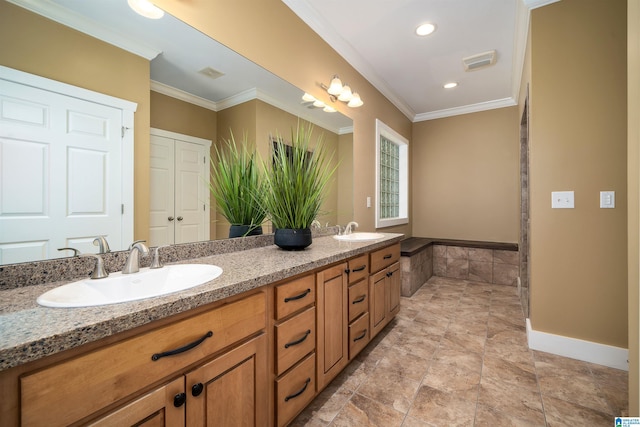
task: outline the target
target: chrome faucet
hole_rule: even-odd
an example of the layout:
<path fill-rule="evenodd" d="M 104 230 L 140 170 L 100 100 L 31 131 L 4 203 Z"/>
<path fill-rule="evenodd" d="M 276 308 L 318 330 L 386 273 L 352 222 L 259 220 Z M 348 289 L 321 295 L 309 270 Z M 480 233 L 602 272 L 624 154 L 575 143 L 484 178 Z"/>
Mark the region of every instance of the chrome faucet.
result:
<path fill-rule="evenodd" d="M 95 246 L 99 246 L 99 250 L 98 253 L 100 254 L 109 253 L 110 249 L 107 241 L 105 236 L 97 236 L 93 241 L 93 245 Z"/>
<path fill-rule="evenodd" d="M 148 247 L 144 244 L 145 240 L 139 240 L 132 243 L 129 249 L 130 251 L 124 267 L 122 271 L 123 274 L 128 274 L 135 273 L 139 271 L 139 257 L 141 252 L 144 256 L 148 255 L 149 251 Z"/>
<path fill-rule="evenodd" d="M 159 250 L 162 248 L 168 247 L 170 245 L 163 245 L 151 249 L 152 253 L 152 259 L 150 267 L 152 269 L 156 269 L 164 267 L 160 260 L 160 254 Z"/>
<path fill-rule="evenodd" d="M 354 227 L 356 228 L 359 226 L 357 222 L 351 221 L 345 227 L 344 234 L 347 235 L 351 234 L 353 231 Z"/>

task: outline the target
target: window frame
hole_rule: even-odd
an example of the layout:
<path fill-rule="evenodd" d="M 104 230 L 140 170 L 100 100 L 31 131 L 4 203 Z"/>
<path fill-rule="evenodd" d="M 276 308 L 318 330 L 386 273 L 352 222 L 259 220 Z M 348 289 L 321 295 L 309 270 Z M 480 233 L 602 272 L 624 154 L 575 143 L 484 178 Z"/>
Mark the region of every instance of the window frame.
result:
<path fill-rule="evenodd" d="M 376 228 L 381 228 L 405 224 L 409 224 L 409 205 L 408 201 L 409 187 L 408 177 L 409 171 L 408 151 L 409 141 L 404 137 L 380 120 L 376 118 L 376 174 L 375 189 L 376 193 L 375 212 L 375 224 Z M 382 136 L 399 147 L 399 204 L 398 202 L 399 213 L 397 217 L 391 218 L 381 218 L 381 175 L 380 164 L 381 160 L 380 147 L 380 142 Z"/>

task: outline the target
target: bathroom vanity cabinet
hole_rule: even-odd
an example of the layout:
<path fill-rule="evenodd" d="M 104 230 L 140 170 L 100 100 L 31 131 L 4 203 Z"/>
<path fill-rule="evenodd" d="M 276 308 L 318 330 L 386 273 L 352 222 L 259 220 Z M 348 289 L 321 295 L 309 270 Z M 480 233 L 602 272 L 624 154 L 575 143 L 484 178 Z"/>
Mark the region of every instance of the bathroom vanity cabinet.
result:
<path fill-rule="evenodd" d="M 289 278 L 283 279 L 173 316 L 4 371 L 0 371 L 0 390 L 6 398 L 0 407 L 0 424 L 9 426 L 72 425 L 118 426 L 127 425 L 208 426 L 284 426 L 291 422 L 398 312 L 400 298 L 399 243 L 395 241 L 386 246 L 376 246 L 374 250 L 358 254 Z"/>

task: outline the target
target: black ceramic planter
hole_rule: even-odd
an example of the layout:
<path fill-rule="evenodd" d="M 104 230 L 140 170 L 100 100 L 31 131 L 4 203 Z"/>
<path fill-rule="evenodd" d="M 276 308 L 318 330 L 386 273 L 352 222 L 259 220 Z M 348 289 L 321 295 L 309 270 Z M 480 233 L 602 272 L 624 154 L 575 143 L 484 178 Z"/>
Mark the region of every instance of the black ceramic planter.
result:
<path fill-rule="evenodd" d="M 263 234 L 262 226 L 255 226 L 243 225 L 231 225 L 229 232 L 229 238 L 241 237 L 259 235 Z"/>
<path fill-rule="evenodd" d="M 285 250 L 302 250 L 307 247 L 312 243 L 312 233 L 310 228 L 303 229 L 276 229 L 274 235 L 274 244 Z"/>

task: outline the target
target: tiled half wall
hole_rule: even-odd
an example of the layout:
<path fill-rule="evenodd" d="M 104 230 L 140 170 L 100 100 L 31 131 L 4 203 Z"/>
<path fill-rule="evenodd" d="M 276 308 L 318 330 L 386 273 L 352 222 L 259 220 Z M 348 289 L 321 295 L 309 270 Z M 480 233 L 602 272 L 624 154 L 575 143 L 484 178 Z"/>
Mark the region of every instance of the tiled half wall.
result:
<path fill-rule="evenodd" d="M 508 244 L 484 242 L 450 241 L 421 238 L 409 238 L 402 242 L 401 255 L 402 284 L 401 292 L 403 296 L 410 296 L 426 282 L 432 275 L 436 276 L 470 280 L 487 283 L 516 286 L 519 273 L 519 253 L 516 244 Z"/>

